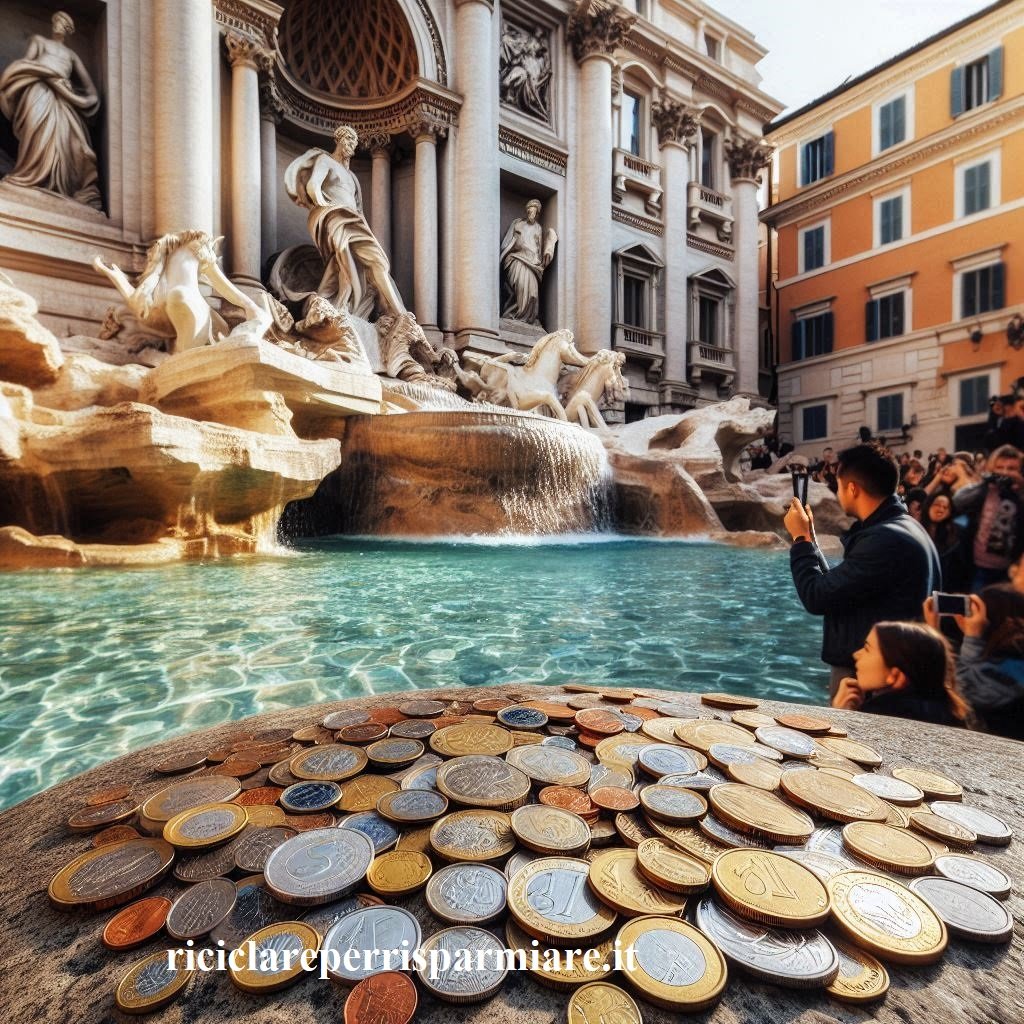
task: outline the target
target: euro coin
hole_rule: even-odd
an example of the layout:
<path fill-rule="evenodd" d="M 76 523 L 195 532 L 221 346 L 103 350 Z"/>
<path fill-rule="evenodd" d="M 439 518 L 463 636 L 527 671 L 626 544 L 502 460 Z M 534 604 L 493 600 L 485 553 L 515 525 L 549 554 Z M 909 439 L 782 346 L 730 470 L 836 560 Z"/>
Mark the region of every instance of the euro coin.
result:
<path fill-rule="evenodd" d="M 285 903 L 309 906 L 339 899 L 353 890 L 364 878 L 374 856 L 373 844 L 363 833 L 347 829 L 327 828 L 301 833 L 275 849 L 268 859 L 264 875 L 267 887 L 274 897 Z"/>
<path fill-rule="evenodd" d="M 367 754 L 361 749 L 347 744 L 331 744 L 305 749 L 289 760 L 289 769 L 294 776 L 301 780 L 342 782 L 362 772 L 367 764 Z"/>
<path fill-rule="evenodd" d="M 590 844 L 590 828 L 579 815 L 541 804 L 533 804 L 518 808 L 510 817 L 511 828 L 518 841 L 528 849 L 541 854 L 577 857 L 585 853 Z"/>
<path fill-rule="evenodd" d="M 515 848 L 515 838 L 512 832 L 509 816 L 503 812 L 478 809 L 452 813 L 436 821 L 430 830 L 430 844 L 435 853 L 447 861 L 488 861 L 498 859 L 510 853 Z"/>
<path fill-rule="evenodd" d="M 506 755 L 506 762 L 523 772 L 536 784 L 545 786 L 558 784 L 576 787 L 585 786 L 590 779 L 591 765 L 583 756 L 577 753 L 556 748 L 540 746 L 529 746 L 515 748 Z"/>
<path fill-rule="evenodd" d="M 414 982 L 400 971 L 384 971 L 361 980 L 351 991 L 344 1005 L 344 1024 L 411 1024 L 418 1004 L 418 995 Z"/>
<path fill-rule="evenodd" d="M 452 924 L 483 924 L 496 919 L 506 908 L 507 878 L 503 872 L 489 865 L 472 863 L 461 863 L 444 867 L 433 875 L 427 884 L 425 899 L 432 913 L 442 920 Z"/>
<path fill-rule="evenodd" d="M 195 851 L 218 845 L 237 835 L 246 825 L 248 820 L 246 808 L 232 803 L 216 803 L 193 808 L 182 812 L 167 822 L 163 829 L 163 838 L 178 849 Z"/>
<path fill-rule="evenodd" d="M 744 832 L 757 834 L 781 843 L 804 842 L 811 834 L 815 825 L 809 817 L 771 793 L 734 783 L 727 783 L 712 788 L 709 792 L 709 802 L 716 815 L 730 826 Z"/>
<path fill-rule="evenodd" d="M 250 968 L 247 956 L 241 968 L 229 963 L 229 975 L 232 982 L 243 991 L 261 994 L 279 990 L 297 981 L 314 962 L 321 940 L 317 930 L 302 922 L 289 921 L 272 924 L 255 932 L 248 938 L 253 947 L 251 955 L 254 965 Z"/>
<path fill-rule="evenodd" d="M 898 778 L 871 773 L 862 773 L 854 776 L 852 781 L 857 785 L 878 797 L 891 803 L 903 806 L 912 806 L 918 804 L 923 800 L 924 794 L 918 787 Z"/>
<path fill-rule="evenodd" d="M 808 768 L 784 773 L 780 781 L 780 786 L 784 795 L 799 806 L 836 821 L 845 822 L 860 820 L 885 822 L 889 814 L 888 808 L 881 799 L 847 779 Z"/>
<path fill-rule="evenodd" d="M 229 915 L 236 901 L 236 889 L 234 883 L 226 879 L 216 878 L 192 885 L 177 896 L 168 912 L 165 924 L 168 934 L 179 941 L 194 940 L 209 933 Z"/>
<path fill-rule="evenodd" d="M 907 830 L 872 822 L 853 822 L 843 828 L 843 844 L 854 854 L 869 863 L 902 874 L 919 874 L 929 869 L 934 861 L 934 854 L 924 841 Z"/>
<path fill-rule="evenodd" d="M 637 853 L 631 849 L 610 849 L 596 854 L 591 861 L 588 876 L 588 884 L 601 900 L 618 912 L 630 917 L 651 914 L 679 914 L 685 907 L 685 899 L 678 894 L 666 891 L 651 883 L 639 870 Z"/>
<path fill-rule="evenodd" d="M 934 869 L 939 875 L 962 883 L 999 899 L 1006 899 L 1012 891 L 1012 881 L 1008 875 L 1000 869 L 977 857 L 954 854 L 949 854 L 936 857 Z"/>
<path fill-rule="evenodd" d="M 505 960 L 506 947 L 489 931 L 474 926 L 458 925 L 438 932 L 426 939 L 421 948 L 425 963 L 417 967 L 417 976 L 427 991 L 443 1002 L 465 1004 L 483 1001 L 494 995 L 505 981 L 508 970 Z M 472 964 L 472 969 L 466 969 L 466 964 Z"/>
<path fill-rule="evenodd" d="M 161 880 L 170 869 L 174 859 L 174 848 L 161 839 L 140 838 L 94 848 L 74 859 L 54 875 L 47 888 L 50 902 L 59 909 L 69 910 L 77 908 L 101 910 L 127 903 Z"/>
<path fill-rule="evenodd" d="M 905 766 L 897 766 L 892 769 L 892 776 L 917 787 L 930 799 L 953 800 L 961 800 L 963 793 L 963 789 L 959 783 L 936 771 L 921 769 Z"/>
<path fill-rule="evenodd" d="M 448 758 L 474 754 L 481 755 L 500 756 L 513 749 L 513 738 L 510 731 L 498 726 L 475 723 L 468 723 L 440 728 L 429 737 L 430 747 L 437 753 Z"/>
<path fill-rule="evenodd" d="M 676 746 L 660 743 L 643 746 L 638 755 L 638 764 L 646 774 L 656 779 L 673 774 L 695 772 L 706 766 L 706 760 L 702 754 L 682 746 Z"/>
<path fill-rule="evenodd" d="M 975 833 L 979 843 L 994 845 L 1008 845 L 1012 838 L 1012 832 L 1007 824 L 996 816 L 980 809 L 949 801 L 936 801 L 931 804 L 931 812 L 958 824 Z"/>
<path fill-rule="evenodd" d="M 567 1008 L 567 1024 L 592 1024 L 596 1021 L 614 1021 L 618 1024 L 642 1024 L 642 1016 L 634 1000 L 622 989 L 603 980 L 582 985 L 570 997 Z"/>
<path fill-rule="evenodd" d="M 978 838 L 976 834 L 964 826 L 956 822 L 927 811 L 917 811 L 909 815 L 909 826 L 924 835 L 959 847 L 969 847 L 974 845 Z"/>
<path fill-rule="evenodd" d="M 322 943 L 321 956 L 327 960 L 326 974 L 333 980 L 345 985 L 353 985 L 383 970 L 395 969 L 412 955 L 421 944 L 421 929 L 416 917 L 404 909 L 387 905 L 363 907 L 340 918 L 327 932 Z M 356 951 L 356 956 L 345 956 L 348 950 Z"/>
<path fill-rule="evenodd" d="M 395 850 L 376 857 L 369 867 L 366 877 L 369 885 L 373 891 L 379 895 L 392 898 L 406 896 L 416 891 L 426 884 L 432 873 L 431 861 L 425 854 L 409 850 Z"/>
<path fill-rule="evenodd" d="M 377 813 L 388 820 L 399 824 L 418 824 L 424 822 L 432 822 L 446 813 L 449 805 L 446 797 L 435 791 L 413 789 L 388 793 L 379 798 L 376 807 Z"/>
<path fill-rule="evenodd" d="M 368 759 L 378 770 L 391 771 L 411 764 L 424 754 L 425 750 L 424 744 L 419 739 L 390 736 L 372 743 L 365 748 Z"/>
<path fill-rule="evenodd" d="M 835 980 L 826 989 L 827 993 L 840 1001 L 856 1004 L 872 1002 L 884 997 L 889 987 L 889 975 L 883 964 L 870 954 L 854 945 L 836 940 L 834 944 L 839 955 L 840 968 Z"/>
<path fill-rule="evenodd" d="M 661 785 L 652 785 L 644 788 L 640 795 L 640 802 L 646 815 L 671 824 L 687 824 L 697 820 L 707 814 L 708 804 L 704 797 L 699 794 L 681 787 Z"/>
<path fill-rule="evenodd" d="M 645 999 L 655 1005 L 677 1012 L 695 1012 L 711 1007 L 720 997 L 727 983 L 728 971 L 725 959 L 717 947 L 695 927 L 677 918 L 665 917 L 642 917 L 625 924 L 618 932 L 615 943 L 620 950 L 631 950 L 633 955 L 624 957 L 623 973 L 628 983 Z"/>
<path fill-rule="evenodd" d="M 699 719 L 681 721 L 675 726 L 674 735 L 678 740 L 706 755 L 713 744 L 732 744 L 747 745 L 755 743 L 755 739 L 747 729 L 727 723 Z"/>
<path fill-rule="evenodd" d="M 184 955 L 177 958 L 174 967 L 169 966 L 168 950 L 161 950 L 147 956 L 132 966 L 118 984 L 115 994 L 115 1005 L 123 1012 L 131 1014 L 144 1014 L 154 1012 L 168 1005 L 186 989 L 196 971 L 184 968 Z"/>
<path fill-rule="evenodd" d="M 711 874 L 712 882 L 721 899 L 734 911 L 746 918 L 777 927 L 806 928 L 821 924 L 828 917 L 829 899 L 826 887 L 813 872 L 796 862 L 773 852 L 738 849 L 723 854 L 714 861 Z"/>
<path fill-rule="evenodd" d="M 235 901 L 230 913 L 212 929 L 207 940 L 210 945 L 220 945 L 229 950 L 239 948 L 252 933 L 262 928 L 281 921 L 293 919 L 295 910 L 273 898 L 263 883 L 263 875 L 250 875 L 235 881 Z"/>
<path fill-rule="evenodd" d="M 237 779 L 225 777 L 206 777 L 195 779 L 188 779 L 173 783 L 146 800 L 140 808 L 140 817 L 144 825 L 149 822 L 154 832 L 162 831 L 164 823 L 183 811 L 206 804 L 231 801 L 242 791 Z"/>
<path fill-rule="evenodd" d="M 400 835 L 399 831 L 388 821 L 374 811 L 368 811 L 349 815 L 337 824 L 340 830 L 351 830 L 361 832 L 371 841 L 376 856 L 396 846 Z"/>
<path fill-rule="evenodd" d="M 707 865 L 700 860 L 683 852 L 667 840 L 651 839 L 643 842 L 637 849 L 637 868 L 654 885 L 670 892 L 689 894 L 702 891 L 710 883 L 710 875 Z"/>
<path fill-rule="evenodd" d="M 435 778 L 436 788 L 451 801 L 464 806 L 509 811 L 522 806 L 528 798 L 531 790 L 531 781 L 528 774 L 497 756 L 463 755 L 452 759 L 439 766 Z"/>
<path fill-rule="evenodd" d="M 548 722 L 548 716 L 543 712 L 535 708 L 526 707 L 519 705 L 515 705 L 503 709 L 497 713 L 496 717 L 499 724 L 507 728 L 515 730 L 534 730 L 543 728 Z"/>
<path fill-rule="evenodd" d="M 971 887 L 946 878 L 930 876 L 914 879 L 910 884 L 911 891 L 923 898 L 938 915 L 951 933 L 974 941 L 999 944 L 1008 942 L 1013 938 L 1014 918 L 1003 905 L 990 896 Z"/>
<path fill-rule="evenodd" d="M 301 782 L 285 788 L 279 799 L 281 806 L 287 811 L 300 814 L 322 812 L 336 805 L 342 797 L 342 788 L 336 782 Z"/>

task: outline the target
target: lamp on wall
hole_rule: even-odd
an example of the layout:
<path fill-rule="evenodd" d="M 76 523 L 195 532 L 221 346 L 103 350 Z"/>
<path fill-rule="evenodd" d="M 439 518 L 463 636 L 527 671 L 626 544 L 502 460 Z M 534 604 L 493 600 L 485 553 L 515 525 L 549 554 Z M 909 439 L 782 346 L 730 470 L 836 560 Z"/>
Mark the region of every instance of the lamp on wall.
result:
<path fill-rule="evenodd" d="M 1021 349 L 1024 345 L 1024 317 L 1019 312 L 1009 321 L 1006 330 L 1009 345 L 1015 349 Z"/>

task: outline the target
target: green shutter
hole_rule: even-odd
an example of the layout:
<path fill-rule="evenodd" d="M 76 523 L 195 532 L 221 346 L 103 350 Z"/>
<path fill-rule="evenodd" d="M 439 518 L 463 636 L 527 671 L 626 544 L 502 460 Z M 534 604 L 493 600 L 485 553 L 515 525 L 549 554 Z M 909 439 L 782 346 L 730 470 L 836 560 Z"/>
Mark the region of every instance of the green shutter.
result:
<path fill-rule="evenodd" d="M 878 339 L 878 316 L 879 310 L 877 300 L 869 300 L 866 304 L 866 342 L 872 342 Z"/>
<path fill-rule="evenodd" d="M 1003 47 L 999 46 L 988 54 L 988 100 L 996 99 L 1001 95 L 1003 80 Z"/>
<path fill-rule="evenodd" d="M 965 318 L 975 315 L 976 311 L 975 294 L 975 284 L 977 276 L 976 270 L 969 272 L 964 272 L 961 277 L 961 307 L 960 312 L 961 318 Z"/>
<path fill-rule="evenodd" d="M 892 137 L 891 144 L 896 144 L 903 141 L 906 136 L 905 113 L 906 102 L 904 97 L 900 97 L 891 103 L 892 109 L 892 123 L 891 127 Z"/>
<path fill-rule="evenodd" d="M 1005 265 L 1002 263 L 994 265 L 991 269 L 991 300 L 989 308 L 995 310 L 1003 308 L 1005 304 Z"/>
<path fill-rule="evenodd" d="M 822 176 L 828 176 L 834 173 L 834 132 L 830 131 L 824 137 L 824 147 L 823 172 Z"/>
<path fill-rule="evenodd" d="M 880 150 L 884 150 L 888 148 L 893 144 L 892 139 L 892 104 L 884 104 L 880 110 Z"/>
<path fill-rule="evenodd" d="M 965 90 L 964 67 L 957 67 L 953 69 L 951 76 L 951 116 L 954 118 L 960 115 L 965 109 Z"/>

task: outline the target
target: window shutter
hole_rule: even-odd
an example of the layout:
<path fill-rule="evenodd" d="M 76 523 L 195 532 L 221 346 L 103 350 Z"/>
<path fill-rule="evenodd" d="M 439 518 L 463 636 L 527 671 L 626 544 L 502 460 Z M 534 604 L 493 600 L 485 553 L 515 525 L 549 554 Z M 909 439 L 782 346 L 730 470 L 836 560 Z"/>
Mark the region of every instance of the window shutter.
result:
<path fill-rule="evenodd" d="M 976 311 L 974 299 L 976 272 L 964 272 L 961 277 L 961 305 L 960 314 L 961 318 L 966 318 L 975 314 Z"/>
<path fill-rule="evenodd" d="M 831 353 L 833 349 L 834 317 L 833 313 L 829 312 L 823 315 L 824 329 L 824 340 L 823 353 Z"/>
<path fill-rule="evenodd" d="M 902 214 L 903 202 L 902 197 L 891 200 L 890 207 L 890 240 L 894 241 L 902 238 Z"/>
<path fill-rule="evenodd" d="M 996 99 L 1001 95 L 1002 89 L 1003 67 L 1003 47 L 999 46 L 988 54 L 988 100 Z"/>
<path fill-rule="evenodd" d="M 905 115 L 905 110 L 906 102 L 903 96 L 894 101 L 892 105 L 891 144 L 896 144 L 904 140 L 906 134 Z"/>
<path fill-rule="evenodd" d="M 793 321 L 791 330 L 792 352 L 792 360 L 799 360 L 804 357 L 803 348 L 804 322 L 800 320 Z"/>
<path fill-rule="evenodd" d="M 879 306 L 877 300 L 869 300 L 866 304 L 866 342 L 872 342 L 878 339 L 878 322 Z"/>
<path fill-rule="evenodd" d="M 989 208 L 991 200 L 990 197 L 990 182 L 991 176 L 989 163 L 985 163 L 975 168 L 975 210 L 983 210 Z"/>
<path fill-rule="evenodd" d="M 800 186 L 806 185 L 809 180 L 809 159 L 810 147 L 805 144 L 801 149 L 801 159 Z"/>
<path fill-rule="evenodd" d="M 880 122 L 879 126 L 880 132 L 880 149 L 884 150 L 892 145 L 892 122 L 893 104 L 890 103 L 882 106 L 880 110 Z"/>
<path fill-rule="evenodd" d="M 965 90 L 964 67 L 957 67 L 953 69 L 951 77 L 951 116 L 955 118 L 961 114 L 965 108 Z"/>
<path fill-rule="evenodd" d="M 880 240 L 881 244 L 886 244 L 892 241 L 892 205 L 890 201 L 883 200 L 880 206 Z"/>
<path fill-rule="evenodd" d="M 824 137 L 823 171 L 822 176 L 830 176 L 834 171 L 834 132 L 830 131 Z"/>
<path fill-rule="evenodd" d="M 991 267 L 991 298 L 990 309 L 1001 309 L 1004 305 L 1004 288 L 1005 266 L 1002 262 Z"/>

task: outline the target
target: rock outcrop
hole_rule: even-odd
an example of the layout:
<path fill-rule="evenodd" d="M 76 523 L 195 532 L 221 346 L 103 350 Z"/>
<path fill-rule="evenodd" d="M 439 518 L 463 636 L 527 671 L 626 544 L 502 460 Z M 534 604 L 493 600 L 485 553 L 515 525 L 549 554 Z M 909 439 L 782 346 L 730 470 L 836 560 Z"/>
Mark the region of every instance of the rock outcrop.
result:
<path fill-rule="evenodd" d="M 38 304 L 32 296 L 16 288 L 7 276 L 0 272 L 0 379 L 29 387 L 39 387 L 54 383 L 63 362 L 63 357 L 56 337 L 36 319 Z"/>

